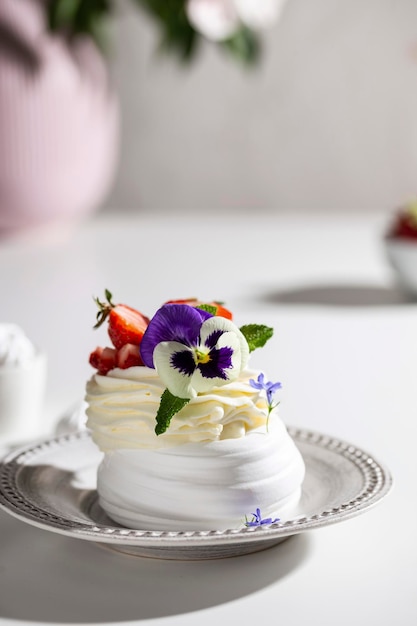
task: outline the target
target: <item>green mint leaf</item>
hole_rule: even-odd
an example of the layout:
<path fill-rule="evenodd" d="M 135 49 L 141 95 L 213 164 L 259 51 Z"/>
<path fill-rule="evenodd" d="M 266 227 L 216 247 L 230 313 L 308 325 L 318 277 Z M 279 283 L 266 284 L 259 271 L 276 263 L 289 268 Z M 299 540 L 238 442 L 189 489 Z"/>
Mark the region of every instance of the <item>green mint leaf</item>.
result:
<path fill-rule="evenodd" d="M 249 351 L 251 352 L 257 348 L 263 347 L 266 343 L 273 335 L 273 328 L 264 325 L 252 324 L 241 326 L 240 330 L 244 336 L 248 343 L 249 347 Z"/>
<path fill-rule="evenodd" d="M 216 315 L 217 309 L 217 307 L 209 304 L 199 304 L 199 305 L 194 308 L 196 308 L 207 312 L 213 315 L 213 316 Z"/>
<path fill-rule="evenodd" d="M 155 428 L 155 433 L 158 435 L 163 434 L 168 428 L 173 416 L 181 410 L 190 400 L 177 397 L 172 394 L 167 388 L 161 396 L 161 400 L 156 417 L 157 424 Z"/>

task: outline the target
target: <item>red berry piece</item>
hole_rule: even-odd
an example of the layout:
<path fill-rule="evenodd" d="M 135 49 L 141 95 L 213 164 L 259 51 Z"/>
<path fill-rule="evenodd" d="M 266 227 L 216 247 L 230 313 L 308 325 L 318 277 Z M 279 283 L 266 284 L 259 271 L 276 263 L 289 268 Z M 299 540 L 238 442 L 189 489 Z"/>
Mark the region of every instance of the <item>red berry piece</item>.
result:
<path fill-rule="evenodd" d="M 388 233 L 388 237 L 393 238 L 417 240 L 417 206 L 412 203 L 409 207 L 405 207 L 399 210 Z"/>
<path fill-rule="evenodd" d="M 112 295 L 107 289 L 105 292 L 106 302 L 101 302 L 98 298 L 95 300 L 99 308 L 97 316 L 97 321 L 94 328 L 97 328 L 103 324 L 105 320 L 108 320 L 108 334 L 115 348 L 120 349 L 126 344 L 140 345 L 144 333 L 149 323 L 149 318 L 145 316 L 138 311 L 129 306 L 122 304 L 114 304 L 112 301 Z"/>
<path fill-rule="evenodd" d="M 131 368 L 129 367 L 144 365 L 140 355 L 139 346 L 132 344 L 127 343 L 117 352 L 117 367 L 124 369 Z"/>
<path fill-rule="evenodd" d="M 139 346 L 148 325 L 149 319 L 145 317 L 139 312 L 126 305 L 120 304 L 112 308 L 109 314 L 108 334 L 114 346 L 118 349 L 122 348 L 125 344 L 133 344 Z"/>
<path fill-rule="evenodd" d="M 111 370 L 117 366 L 116 357 L 117 359 L 117 351 L 113 348 L 105 348 L 97 347 L 90 355 L 89 362 L 94 368 L 98 370 L 98 374 L 105 375 Z"/>

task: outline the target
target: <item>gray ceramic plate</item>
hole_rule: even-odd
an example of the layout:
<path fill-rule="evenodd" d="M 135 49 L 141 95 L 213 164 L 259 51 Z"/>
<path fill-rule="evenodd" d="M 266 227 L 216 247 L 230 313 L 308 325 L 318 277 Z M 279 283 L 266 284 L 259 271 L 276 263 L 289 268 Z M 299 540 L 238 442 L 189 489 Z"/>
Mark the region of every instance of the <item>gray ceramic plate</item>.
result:
<path fill-rule="evenodd" d="M 0 465 L 0 506 L 16 517 L 37 527 L 76 538 L 97 542 L 124 553 L 168 559 L 210 559 L 245 554 L 265 549 L 282 541 L 289 536 L 345 520 L 368 509 L 388 493 L 392 484 L 390 473 L 369 454 L 353 445 L 318 433 L 289 428 L 290 433 L 300 450 L 306 465 L 306 474 L 298 514 L 291 520 L 266 526 L 219 531 L 177 532 L 139 531 L 120 527 L 110 520 L 99 506 L 96 489 L 96 472 L 101 456 L 87 431 L 63 436 L 21 449 L 7 456 Z"/>

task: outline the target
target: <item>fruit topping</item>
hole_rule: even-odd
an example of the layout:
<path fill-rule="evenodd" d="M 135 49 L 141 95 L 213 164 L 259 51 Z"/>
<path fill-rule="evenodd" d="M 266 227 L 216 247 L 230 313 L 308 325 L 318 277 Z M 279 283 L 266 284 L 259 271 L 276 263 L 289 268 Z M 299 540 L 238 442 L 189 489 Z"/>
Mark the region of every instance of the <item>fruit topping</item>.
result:
<path fill-rule="evenodd" d="M 105 375 L 114 368 L 126 369 L 131 367 L 144 365 L 140 350 L 141 342 L 151 320 L 135 309 L 125 304 L 114 304 L 111 292 L 106 289 L 104 302 L 98 298 L 94 299 L 98 307 L 94 329 L 100 328 L 107 321 L 107 332 L 114 347 L 98 347 L 90 354 L 89 362 L 101 375 Z M 232 313 L 218 301 L 205 302 L 195 298 L 172 300 L 165 304 L 184 304 L 205 311 L 204 319 L 214 316 L 220 316 L 232 321 Z"/>
<path fill-rule="evenodd" d="M 214 301 L 210 302 L 205 302 L 201 301 L 196 298 L 191 298 L 187 299 L 170 300 L 165 303 L 168 304 L 186 304 L 193 307 L 198 308 L 202 308 L 212 314 L 212 315 L 224 317 L 225 318 L 231 320 L 233 319 L 232 313 L 227 309 L 223 306 L 221 302 Z"/>
<path fill-rule="evenodd" d="M 114 304 L 112 301 L 112 295 L 107 289 L 105 292 L 106 302 L 101 302 L 97 297 L 95 300 L 99 310 L 97 314 L 97 321 L 94 328 L 98 328 L 108 319 L 108 334 L 115 348 L 120 349 L 127 344 L 140 345 L 143 335 L 149 323 L 149 319 L 133 308 L 124 304 Z"/>
<path fill-rule="evenodd" d="M 117 353 L 116 349 L 107 347 L 103 348 L 98 346 L 90 355 L 89 360 L 90 365 L 97 369 L 99 374 L 105 375 L 112 369 L 116 367 L 116 363 Z"/>
<path fill-rule="evenodd" d="M 141 358 L 140 353 L 139 346 L 132 344 L 125 344 L 117 353 L 116 361 L 119 368 L 124 369 L 135 366 L 143 365 L 143 362 Z"/>
<path fill-rule="evenodd" d="M 395 238 L 413 240 L 417 240 L 417 201 L 416 201 L 401 208 L 396 214 L 388 232 L 388 238 Z"/>

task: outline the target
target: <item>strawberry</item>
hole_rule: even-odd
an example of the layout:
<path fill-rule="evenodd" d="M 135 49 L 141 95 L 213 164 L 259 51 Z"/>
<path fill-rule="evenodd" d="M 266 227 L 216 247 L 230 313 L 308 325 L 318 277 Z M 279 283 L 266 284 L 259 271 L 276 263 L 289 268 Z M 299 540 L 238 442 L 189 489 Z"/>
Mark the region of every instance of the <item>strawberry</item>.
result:
<path fill-rule="evenodd" d="M 97 297 L 95 300 L 99 310 L 97 314 L 97 321 L 94 328 L 97 328 L 103 324 L 105 320 L 108 320 L 108 334 L 115 348 L 120 349 L 127 344 L 140 345 L 144 333 L 149 323 L 149 318 L 143 315 L 138 311 L 124 304 L 114 304 L 112 301 L 112 294 L 107 290 L 105 290 L 106 302 L 101 302 Z"/>
<path fill-rule="evenodd" d="M 143 362 L 141 358 L 140 353 L 139 346 L 132 344 L 126 344 L 117 351 L 117 355 L 116 359 L 117 363 L 117 367 L 122 369 L 126 369 L 134 366 L 143 365 Z"/>
<path fill-rule="evenodd" d="M 205 302 L 201 301 L 196 298 L 191 298 L 187 299 L 170 300 L 165 304 L 187 304 L 197 308 L 202 305 L 207 305 L 216 309 L 214 315 L 223 317 L 232 320 L 233 317 L 231 312 L 222 305 L 222 303 L 215 301 L 209 302 Z"/>
<path fill-rule="evenodd" d="M 400 209 L 395 217 L 388 233 L 388 238 L 393 238 L 417 240 L 417 203 L 411 203 L 411 204 Z"/>
<path fill-rule="evenodd" d="M 97 347 L 90 355 L 89 359 L 89 363 L 96 369 L 97 369 L 99 374 L 105 375 L 112 369 L 116 367 L 116 361 L 117 353 L 114 348 L 105 348 Z"/>

